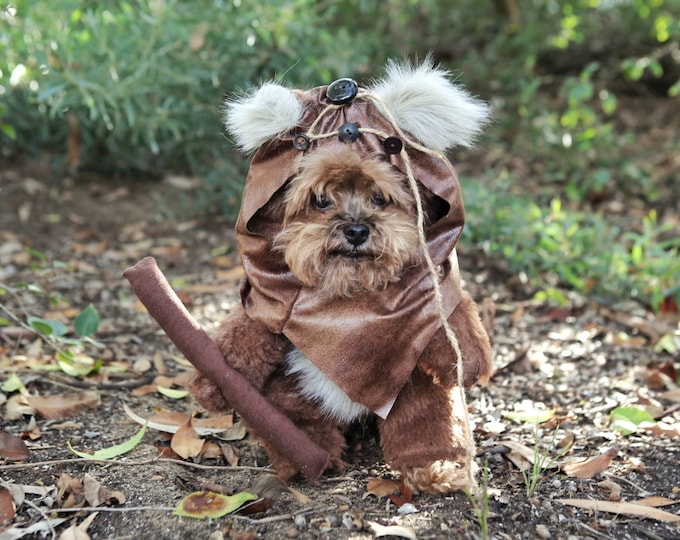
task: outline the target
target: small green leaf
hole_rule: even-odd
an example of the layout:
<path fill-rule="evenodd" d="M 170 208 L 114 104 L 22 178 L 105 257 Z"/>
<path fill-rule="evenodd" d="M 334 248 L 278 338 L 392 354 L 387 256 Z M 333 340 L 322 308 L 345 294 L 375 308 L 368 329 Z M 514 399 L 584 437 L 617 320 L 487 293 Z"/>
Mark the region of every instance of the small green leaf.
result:
<path fill-rule="evenodd" d="M 63 372 L 72 377 L 85 376 L 100 370 L 103 364 L 102 360 L 95 360 L 91 357 L 84 355 L 75 355 L 69 350 L 64 351 L 58 351 L 56 355 L 58 366 Z"/>
<path fill-rule="evenodd" d="M 16 139 L 16 132 L 13 126 L 4 123 L 0 123 L 0 131 L 1 131 L 9 138 L 13 140 Z"/>
<path fill-rule="evenodd" d="M 569 91 L 568 96 L 569 101 L 575 103 L 580 103 L 588 100 L 592 98 L 594 93 L 594 89 L 593 84 L 589 81 L 583 81 L 578 84 L 574 85 Z"/>
<path fill-rule="evenodd" d="M 662 336 L 654 346 L 654 353 L 660 353 L 665 352 L 671 355 L 676 355 L 680 349 L 680 330 L 673 333 L 668 333 Z"/>
<path fill-rule="evenodd" d="M 597 168 L 591 175 L 592 182 L 595 189 L 599 190 L 603 189 L 606 184 L 610 181 L 611 177 L 611 172 L 607 169 L 601 168 Z"/>
<path fill-rule="evenodd" d="M 655 424 L 654 418 L 644 409 L 636 407 L 618 407 L 611 411 L 610 416 L 612 428 L 624 434 L 622 435 L 629 435 L 636 432 L 643 423 Z"/>
<path fill-rule="evenodd" d="M 47 256 L 43 254 L 43 253 L 32 248 L 27 247 L 26 250 L 29 254 L 37 258 L 42 261 L 47 261 Z"/>
<path fill-rule="evenodd" d="M 52 372 L 60 370 L 59 366 L 52 363 L 46 364 L 39 364 L 31 363 L 28 367 L 32 370 L 38 372 Z"/>
<path fill-rule="evenodd" d="M 189 391 L 185 389 L 176 389 L 159 386 L 157 386 L 157 391 L 161 394 L 172 399 L 182 399 L 188 396 Z"/>
<path fill-rule="evenodd" d="M 229 496 L 211 492 L 196 492 L 192 493 L 180 501 L 173 512 L 173 515 L 196 518 L 206 518 L 215 519 L 234 512 L 243 506 L 247 502 L 258 499 L 255 494 L 245 491 Z"/>
<path fill-rule="evenodd" d="M 67 443 L 71 452 L 80 457 L 93 460 L 101 460 L 110 459 L 126 453 L 134 449 L 143 437 L 148 426 L 145 424 L 134 437 L 123 443 L 107 448 L 96 451 L 91 454 L 74 450 L 69 441 Z"/>
<path fill-rule="evenodd" d="M 555 415 L 555 410 L 551 409 L 534 409 L 532 410 L 528 410 L 504 412 L 503 416 L 511 420 L 519 422 L 532 423 L 537 424 L 545 422 L 551 419 Z"/>
<path fill-rule="evenodd" d="M 14 373 L 12 373 L 5 381 L 2 385 L 1 390 L 4 392 L 9 393 L 18 391 L 24 393 L 26 389 L 24 385 L 19 376 Z"/>
<path fill-rule="evenodd" d="M 66 325 L 60 321 L 43 319 L 38 317 L 30 316 L 27 319 L 28 324 L 33 330 L 42 335 L 47 336 L 61 337 L 65 335 L 68 329 Z"/>
<path fill-rule="evenodd" d="M 613 114 L 616 110 L 617 106 L 617 101 L 615 96 L 607 91 L 603 91 L 600 95 L 602 109 L 605 114 L 609 115 Z"/>
<path fill-rule="evenodd" d="M 91 336 L 97 332 L 99 325 L 99 315 L 91 303 L 82 311 L 79 314 L 73 321 L 73 326 L 77 335 L 81 337 L 87 337 Z"/>
<path fill-rule="evenodd" d="M 675 97 L 679 95 L 680 95 L 680 79 L 677 81 L 669 88 L 668 93 L 669 97 Z"/>
<path fill-rule="evenodd" d="M 0 326 L 10 326 L 11 323 L 10 322 L 8 319 L 1 317 L 0 318 Z"/>

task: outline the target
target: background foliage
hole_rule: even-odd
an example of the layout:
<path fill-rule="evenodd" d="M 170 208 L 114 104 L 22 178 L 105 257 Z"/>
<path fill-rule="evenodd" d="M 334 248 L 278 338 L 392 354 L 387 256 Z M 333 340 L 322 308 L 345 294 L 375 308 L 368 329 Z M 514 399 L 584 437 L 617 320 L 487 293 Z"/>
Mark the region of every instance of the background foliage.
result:
<path fill-rule="evenodd" d="M 197 202 L 234 215 L 244 177 L 245 163 L 221 136 L 220 106 L 225 92 L 243 91 L 265 80 L 280 79 L 292 86 L 315 86 L 345 75 L 368 80 L 389 57 L 423 57 L 429 52 L 460 76 L 463 83 L 494 106 L 495 124 L 480 147 L 502 157 L 483 160 L 486 170 L 473 170 L 465 187 L 470 219 L 469 238 L 490 253 L 499 255 L 509 272 L 523 272 L 542 294 L 563 285 L 606 299 L 632 296 L 659 310 L 668 298 L 680 299 L 677 227 L 666 225 L 665 188 L 677 181 L 677 173 L 656 173 L 657 161 L 635 146 L 635 134 L 622 129 L 617 117 L 621 100 L 643 96 L 677 101 L 680 93 L 680 0 L 462 0 L 457 2 L 377 0 L 279 0 L 265 3 L 245 0 L 118 0 L 104 3 L 87 0 L 22 0 L 5 7 L 0 16 L 0 157 L 4 162 L 48 153 L 56 176 L 90 170 L 146 177 L 180 170 L 199 176 L 203 186 Z M 598 203 L 614 194 L 624 201 L 639 200 L 645 211 L 633 228 L 621 229 L 621 215 L 612 218 L 599 211 Z M 524 166 L 513 167 L 510 157 Z"/>

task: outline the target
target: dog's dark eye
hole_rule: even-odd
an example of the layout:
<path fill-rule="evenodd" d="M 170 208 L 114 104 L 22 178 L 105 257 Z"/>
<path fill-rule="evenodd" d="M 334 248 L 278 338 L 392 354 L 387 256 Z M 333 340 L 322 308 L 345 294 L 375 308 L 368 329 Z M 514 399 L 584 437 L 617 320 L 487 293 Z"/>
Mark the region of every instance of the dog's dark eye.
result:
<path fill-rule="evenodd" d="M 388 202 L 384 195 L 380 193 L 374 193 L 371 199 L 371 202 L 373 206 L 381 209 L 385 208 L 388 204 Z"/>
<path fill-rule="evenodd" d="M 320 195 L 312 194 L 311 197 L 311 203 L 312 207 L 319 210 L 323 210 L 331 208 L 332 202 L 328 198 L 321 194 Z"/>

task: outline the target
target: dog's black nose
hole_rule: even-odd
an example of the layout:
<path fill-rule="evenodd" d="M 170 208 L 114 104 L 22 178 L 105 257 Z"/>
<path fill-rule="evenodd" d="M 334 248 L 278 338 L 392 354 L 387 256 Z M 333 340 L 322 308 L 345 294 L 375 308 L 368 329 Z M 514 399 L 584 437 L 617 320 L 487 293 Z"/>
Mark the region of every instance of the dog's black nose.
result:
<path fill-rule="evenodd" d="M 345 237 L 350 244 L 354 246 L 358 246 L 364 243 L 368 238 L 369 234 L 369 230 L 368 226 L 361 224 L 352 224 L 346 225 L 343 229 L 343 233 Z"/>

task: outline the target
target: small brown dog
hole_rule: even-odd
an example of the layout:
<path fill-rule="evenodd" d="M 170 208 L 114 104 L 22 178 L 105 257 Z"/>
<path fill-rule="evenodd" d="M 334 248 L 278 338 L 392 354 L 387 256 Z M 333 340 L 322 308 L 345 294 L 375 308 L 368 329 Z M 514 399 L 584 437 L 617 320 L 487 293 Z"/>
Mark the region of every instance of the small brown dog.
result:
<path fill-rule="evenodd" d="M 427 63 L 418 68 L 392 66 L 392 77 L 364 95 L 347 79 L 305 93 L 264 86 L 255 97 L 232 105 L 238 118 L 229 122 L 244 149 L 259 149 L 253 160 L 236 231 L 247 278 L 242 287 L 242 302 L 221 326 L 215 338 L 229 364 L 243 374 L 262 394 L 332 456 L 331 469 L 343 469 L 344 429 L 361 418 L 376 412 L 382 449 L 388 463 L 400 472 L 411 489 L 441 494 L 473 486 L 473 444 L 461 389 L 489 376 L 491 367 L 489 341 L 471 298 L 460 289 L 454 246 L 463 228 L 463 207 L 455 176 L 442 154 L 422 146 L 422 142 L 445 147 L 452 142 L 464 144 L 486 116 L 486 109 L 447 81 L 444 73 Z M 193 380 L 192 391 L 202 405 L 211 410 L 226 410 L 230 405 L 209 380 L 200 375 Z M 281 478 L 288 480 L 300 471 L 266 442 L 266 436 L 260 438 Z M 426 103 L 412 102 L 400 116 L 393 114 L 423 81 L 430 82 Z M 432 139 L 428 131 L 443 119 L 434 104 L 456 108 L 462 98 L 464 104 Z M 453 126 L 464 114 L 477 115 L 477 125 Z M 400 89 L 388 114 L 385 110 L 396 86 Z M 261 119 L 272 114 L 271 126 Z M 418 134 L 417 143 L 406 132 Z M 448 324 L 457 339 L 445 331 Z M 420 123 L 432 124 L 419 130 Z"/>
<path fill-rule="evenodd" d="M 306 286 L 315 288 L 322 295 L 347 297 L 362 291 L 384 289 L 388 283 L 399 280 L 404 269 L 420 262 L 414 198 L 403 178 L 387 161 L 377 158 L 363 159 L 348 146 L 339 149 L 327 148 L 305 156 L 300 163 L 301 173 L 290 181 L 284 200 L 283 230 L 274 238 L 274 249 L 283 251 L 286 262 L 294 275 Z"/>

